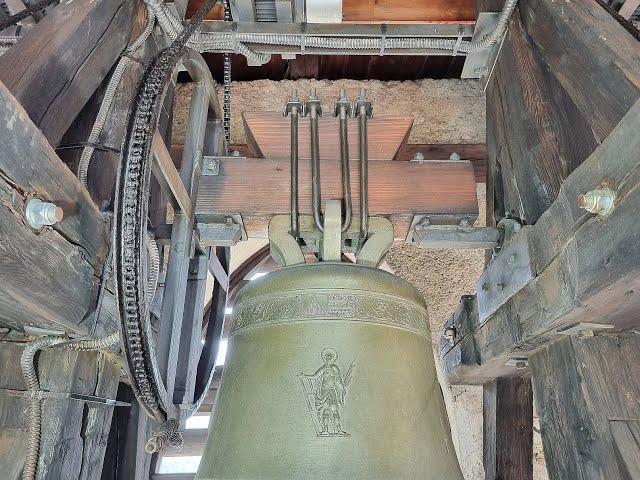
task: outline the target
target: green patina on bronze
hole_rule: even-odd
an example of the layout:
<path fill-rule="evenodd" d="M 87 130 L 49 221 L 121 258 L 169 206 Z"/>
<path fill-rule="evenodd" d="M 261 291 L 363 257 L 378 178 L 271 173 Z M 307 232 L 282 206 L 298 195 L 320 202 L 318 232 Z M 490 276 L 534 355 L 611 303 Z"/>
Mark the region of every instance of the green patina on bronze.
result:
<path fill-rule="evenodd" d="M 226 364 L 210 426 L 210 434 L 197 479 L 292 480 L 322 479 L 353 480 L 462 480 L 462 475 L 454 452 L 440 387 L 436 375 L 424 299 L 414 287 L 393 275 L 378 269 L 353 264 L 321 262 L 287 267 L 252 282 L 242 290 L 235 302 Z"/>

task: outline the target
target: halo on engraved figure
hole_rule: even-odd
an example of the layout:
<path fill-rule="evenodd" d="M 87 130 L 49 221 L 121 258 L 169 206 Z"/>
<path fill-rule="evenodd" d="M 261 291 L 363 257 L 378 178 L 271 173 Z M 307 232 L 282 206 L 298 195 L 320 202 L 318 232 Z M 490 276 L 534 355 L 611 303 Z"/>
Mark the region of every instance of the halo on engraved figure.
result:
<path fill-rule="evenodd" d="M 338 357 L 336 350 L 332 348 L 326 348 L 322 350 L 321 355 L 322 361 L 326 364 L 330 364 L 335 363 Z"/>

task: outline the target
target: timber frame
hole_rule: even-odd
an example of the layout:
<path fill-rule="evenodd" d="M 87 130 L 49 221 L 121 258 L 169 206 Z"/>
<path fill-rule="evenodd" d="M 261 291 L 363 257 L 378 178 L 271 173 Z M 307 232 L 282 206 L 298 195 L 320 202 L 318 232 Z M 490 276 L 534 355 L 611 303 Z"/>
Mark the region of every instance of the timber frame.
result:
<path fill-rule="evenodd" d="M 370 155 L 370 213 L 391 219 L 395 238 L 410 241 L 420 221 L 463 229 L 478 217 L 475 183 L 487 183 L 487 229 L 478 246 L 500 245 L 487 253 L 487 265 L 474 295 L 465 296 L 441 333 L 438 345 L 443 373 L 451 384 L 483 385 L 485 480 L 532 480 L 533 414 L 538 413 L 547 468 L 552 478 L 583 480 L 640 480 L 640 383 L 637 372 L 640 348 L 640 47 L 638 31 L 599 0 L 520 0 L 494 65 L 483 75 L 487 101 L 487 141 L 485 145 L 408 145 L 411 121 L 376 117 L 369 127 L 387 134 L 395 128 L 393 140 Z M 120 322 L 113 276 L 109 264 L 114 190 L 129 113 L 145 68 L 169 42 L 158 30 L 135 53 L 124 50 L 142 32 L 147 12 L 142 1 L 114 0 L 63 2 L 32 26 L 0 59 L 0 413 L 0 476 L 20 478 L 26 443 L 24 408 L 27 387 L 17 366 L 26 342 L 36 336 L 63 334 L 73 338 L 101 338 L 117 329 Z M 160 316 L 161 371 L 176 405 L 190 403 L 209 383 L 220 339 L 226 335 L 225 309 L 252 270 L 270 256 L 265 247 L 234 272 L 230 271 L 230 245 L 248 237 L 266 237 L 269 218 L 288 212 L 288 158 L 287 119 L 261 112 L 244 115 L 249 145 L 225 148 L 217 101 L 206 145 L 196 148 L 207 160 L 172 141 L 172 101 L 178 74 L 172 76 L 155 135 L 149 225 L 164 254 L 191 242 L 172 278 L 161 281 L 153 308 Z M 117 349 L 98 352 L 43 351 L 36 366 L 43 389 L 54 393 L 88 395 L 104 402 L 51 397 L 42 401 L 44 413 L 38 479 L 79 478 L 108 480 L 187 479 L 158 473 L 159 455 L 145 453 L 145 442 L 160 425 L 146 415 L 122 374 L 122 359 Z M 354 23 L 319 25 L 256 22 L 248 0 L 231 1 L 240 23 L 207 19 L 203 31 L 371 36 L 402 35 L 472 38 L 476 25 L 467 8 L 463 18 L 428 18 L 416 23 L 368 24 L 353 3 L 348 13 Z M 93 156 L 86 189 L 74 173 L 116 63 L 126 54 L 132 59 L 120 83 Z M 64 220 L 36 231 L 25 221 L 26 204 L 35 197 L 62 207 Z M 607 215 L 587 212 L 577 203 L 580 194 L 607 188 L 615 193 L 614 209 Z M 333 197 L 341 196 L 334 154 L 323 157 L 323 191 Z M 290 55 L 336 53 L 271 45 L 269 52 Z M 477 0 L 478 12 L 499 12 L 504 0 Z M 211 411 L 220 374 L 216 373 L 200 412 Z M 186 435 L 186 452 L 194 452 L 205 440 L 200 432 Z M 305 182 L 300 191 L 301 214 L 311 213 L 310 193 Z M 199 2 L 178 0 L 174 6 L 182 17 Z M 168 203 L 182 220 L 167 224 Z M 637 0 L 628 0 L 621 12 L 628 19 Z M 506 222 L 512 230 L 508 237 L 495 235 Z M 321 119 L 325 133 L 335 127 L 333 119 Z M 421 50 L 408 54 L 438 56 L 444 52 Z M 204 309 L 207 279 L 214 285 Z M 310 177 L 305 161 L 299 172 Z M 197 171 L 185 182 L 184 171 Z M 385 9 L 371 1 L 371 11 Z"/>
<path fill-rule="evenodd" d="M 484 385 L 485 479 L 531 479 L 532 403 L 535 398 L 548 472 L 551 478 L 622 480 L 639 476 L 638 410 L 637 351 L 640 310 L 640 249 L 638 219 L 640 203 L 640 46 L 638 35 L 595 0 L 565 2 L 519 2 L 492 75 L 487 84 L 487 225 L 496 225 L 503 217 L 514 219 L 522 227 L 499 252 L 488 256 L 489 264 L 477 284 L 477 295 L 464 297 L 457 311 L 445 324 L 439 346 L 443 373 L 452 384 Z M 614 210 L 606 216 L 584 210 L 578 202 L 579 195 L 607 187 L 615 192 Z M 483 0 L 478 5 L 483 11 L 500 8 L 501 1 Z M 608 42 L 592 41 L 607 36 Z"/>

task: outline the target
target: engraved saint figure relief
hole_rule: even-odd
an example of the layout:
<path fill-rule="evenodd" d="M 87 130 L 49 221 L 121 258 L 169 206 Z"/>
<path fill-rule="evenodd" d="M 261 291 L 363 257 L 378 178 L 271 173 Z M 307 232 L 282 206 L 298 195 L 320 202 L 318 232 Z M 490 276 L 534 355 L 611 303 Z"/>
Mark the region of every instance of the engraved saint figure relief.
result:
<path fill-rule="evenodd" d="M 310 375 L 302 373 L 298 376 L 301 380 L 306 402 L 313 421 L 317 436 L 350 436 L 342 429 L 340 411 L 344 403 L 348 386 L 351 381 L 355 361 L 351 363 L 347 371 L 343 376 L 336 362 L 338 357 L 337 352 L 332 348 L 324 348 L 321 353 L 323 365 L 318 368 L 316 372 Z"/>

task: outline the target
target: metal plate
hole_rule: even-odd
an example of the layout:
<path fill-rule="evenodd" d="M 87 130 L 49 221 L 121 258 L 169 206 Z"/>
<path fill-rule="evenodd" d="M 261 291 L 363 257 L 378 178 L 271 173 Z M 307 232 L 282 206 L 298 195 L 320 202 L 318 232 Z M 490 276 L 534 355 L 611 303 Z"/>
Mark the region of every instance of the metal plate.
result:
<path fill-rule="evenodd" d="M 483 90 L 486 85 L 494 68 L 506 34 L 497 42 L 488 49 L 475 53 L 471 53 L 467 55 L 461 76 L 462 79 L 471 78 L 482 78 Z M 479 14 L 472 40 L 473 42 L 480 41 L 489 34 L 496 24 L 500 13 L 483 13 Z"/>
<path fill-rule="evenodd" d="M 323 24 L 338 23 L 342 23 L 342 0 L 306 0 L 306 19 L 307 23 L 314 23 Z"/>
<path fill-rule="evenodd" d="M 532 280 L 536 275 L 530 259 L 528 236 L 532 226 L 525 226 L 518 233 L 512 241 L 504 247 L 488 266 L 477 282 L 477 289 L 478 309 L 480 324 L 484 323 L 488 318 L 492 314 Z"/>

